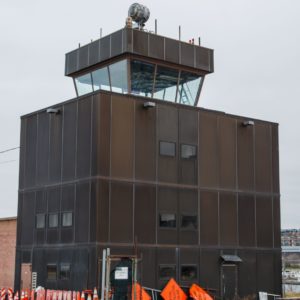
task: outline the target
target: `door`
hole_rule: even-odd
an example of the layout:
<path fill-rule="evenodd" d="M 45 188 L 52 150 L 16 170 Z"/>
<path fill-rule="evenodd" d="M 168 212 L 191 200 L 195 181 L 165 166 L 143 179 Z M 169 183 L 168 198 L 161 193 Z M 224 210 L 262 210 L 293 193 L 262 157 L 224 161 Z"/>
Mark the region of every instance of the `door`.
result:
<path fill-rule="evenodd" d="M 233 264 L 223 264 L 222 267 L 222 276 L 221 280 L 222 284 L 222 296 L 224 300 L 232 300 L 237 294 L 237 266 Z"/>
<path fill-rule="evenodd" d="M 31 290 L 31 286 L 32 272 L 32 265 L 27 263 L 22 263 L 21 266 L 21 289 L 27 289 Z"/>

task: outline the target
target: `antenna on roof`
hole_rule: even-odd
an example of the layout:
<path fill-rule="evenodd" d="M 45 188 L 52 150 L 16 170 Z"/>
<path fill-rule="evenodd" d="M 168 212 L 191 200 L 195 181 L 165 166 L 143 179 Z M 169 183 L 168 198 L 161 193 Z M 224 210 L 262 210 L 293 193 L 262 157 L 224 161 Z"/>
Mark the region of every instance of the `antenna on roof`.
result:
<path fill-rule="evenodd" d="M 138 27 L 141 31 L 150 17 L 150 10 L 145 6 L 138 3 L 134 3 L 129 7 L 128 14 L 128 18 L 129 18 L 133 19 L 131 20 L 138 24 Z"/>

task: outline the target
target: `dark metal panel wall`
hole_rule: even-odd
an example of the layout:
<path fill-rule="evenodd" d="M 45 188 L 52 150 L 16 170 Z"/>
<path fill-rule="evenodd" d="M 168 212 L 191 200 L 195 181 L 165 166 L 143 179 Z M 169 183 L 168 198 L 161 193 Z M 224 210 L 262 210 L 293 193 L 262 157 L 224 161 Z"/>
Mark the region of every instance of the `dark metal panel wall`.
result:
<path fill-rule="evenodd" d="M 26 127 L 25 160 L 25 166 L 24 183 L 24 187 L 30 187 L 35 185 L 36 181 L 36 157 L 37 135 L 37 115 L 34 115 L 27 118 Z"/>
<path fill-rule="evenodd" d="M 163 60 L 164 58 L 164 38 L 160 36 L 149 35 L 149 56 L 155 58 Z"/>
<path fill-rule="evenodd" d="M 181 145 L 183 144 L 195 146 L 198 150 L 198 114 L 195 110 L 181 109 L 179 111 L 179 140 L 178 151 L 181 152 Z M 179 161 L 179 183 L 197 185 L 198 179 L 198 157 L 191 159 L 185 159 L 181 158 Z"/>
<path fill-rule="evenodd" d="M 200 241 L 201 245 L 218 245 L 219 227 L 219 220 L 218 197 L 218 193 L 214 192 L 206 191 L 201 191 L 200 194 Z"/>
<path fill-rule="evenodd" d="M 276 125 L 272 125 L 272 170 L 272 188 L 274 193 L 279 193 L 279 154 L 278 135 L 278 126 Z"/>
<path fill-rule="evenodd" d="M 61 114 L 57 115 L 50 115 L 50 142 L 49 165 L 49 182 L 54 183 L 59 182 L 61 181 L 61 177 L 62 149 L 62 125 L 63 119 L 61 115 Z M 62 112 L 62 107 L 58 107 L 59 111 Z"/>
<path fill-rule="evenodd" d="M 178 183 L 178 154 L 179 150 L 178 141 L 178 109 L 173 107 L 168 107 L 160 104 L 157 108 L 157 137 L 158 141 L 157 148 L 159 152 L 159 141 L 171 142 L 175 143 L 176 151 L 175 157 L 166 156 L 158 155 L 158 180 L 164 182 L 169 182 Z"/>
<path fill-rule="evenodd" d="M 181 44 L 180 45 L 181 51 L 180 60 L 181 58 L 180 63 L 188 66 L 193 67 L 195 66 L 195 46 L 191 44 L 183 43 Z"/>
<path fill-rule="evenodd" d="M 133 31 L 133 52 L 140 55 L 147 56 L 148 52 L 148 34 L 142 31 L 134 30 Z"/>
<path fill-rule="evenodd" d="M 47 234 L 47 242 L 50 244 L 54 244 L 59 242 L 60 240 L 59 232 L 59 228 L 58 226 L 54 228 L 50 228 L 49 223 L 49 215 L 52 213 L 56 213 L 58 216 L 58 224 L 60 224 L 60 207 L 61 189 L 59 188 L 52 188 L 47 191 L 48 213 L 46 224 L 48 225 Z"/>
<path fill-rule="evenodd" d="M 180 285 L 185 286 L 191 286 L 193 282 L 198 282 L 199 280 L 199 264 L 200 256 L 199 249 L 196 248 L 192 249 L 186 248 L 182 248 L 180 249 L 179 262 L 178 266 L 179 268 L 179 281 Z M 189 280 L 183 273 L 181 268 L 185 266 L 192 266 L 196 268 L 196 272 L 194 279 Z"/>
<path fill-rule="evenodd" d="M 199 183 L 201 187 L 217 187 L 219 183 L 219 179 L 218 148 L 217 131 L 218 125 L 218 119 L 216 115 L 211 113 L 203 112 L 199 112 L 199 168 L 200 174 Z"/>
<path fill-rule="evenodd" d="M 110 222 L 109 215 L 109 181 L 99 180 L 97 183 L 96 197 L 97 209 L 97 241 L 104 242 L 108 241 L 109 239 L 109 226 Z"/>
<path fill-rule="evenodd" d="M 36 193 L 36 197 L 35 214 L 47 214 L 47 199 L 44 191 L 37 191 Z M 44 244 L 46 240 L 46 232 L 45 228 L 40 229 L 34 230 L 35 237 L 34 239 L 34 243 L 39 244 Z"/>
<path fill-rule="evenodd" d="M 256 218 L 257 240 L 257 246 L 260 247 L 268 247 L 272 248 L 273 246 L 273 230 L 272 199 L 270 196 L 256 196 Z"/>
<path fill-rule="evenodd" d="M 86 46 L 81 47 L 78 49 L 79 53 L 78 60 L 78 67 L 79 69 L 83 69 L 89 66 L 89 45 L 84 45 Z"/>
<path fill-rule="evenodd" d="M 256 244 L 255 238 L 256 236 L 255 211 L 255 199 L 254 195 L 248 194 L 238 194 L 238 225 L 239 241 L 239 245 L 243 247 L 254 247 Z"/>
<path fill-rule="evenodd" d="M 237 152 L 238 158 L 237 156 L 238 166 L 238 186 L 239 190 L 253 191 L 254 187 L 254 162 L 253 139 L 253 126 L 244 127 L 241 122 L 237 122 Z"/>
<path fill-rule="evenodd" d="M 220 215 L 220 244 L 226 246 L 237 246 L 237 199 L 236 194 L 230 193 L 220 193 L 220 207 L 219 211 Z"/>
<path fill-rule="evenodd" d="M 97 200 L 98 202 L 97 195 L 97 180 L 92 180 L 94 181 L 91 181 L 90 200 L 90 223 L 89 221 L 90 242 L 96 242 L 97 238 Z"/>
<path fill-rule="evenodd" d="M 35 192 L 27 192 L 23 194 L 23 199 L 22 208 L 21 221 L 22 233 L 21 242 L 22 246 L 27 245 L 32 245 L 33 241 L 33 230 L 35 226 L 35 214 L 34 216 L 35 208 Z"/>
<path fill-rule="evenodd" d="M 76 191 L 75 214 L 75 241 L 78 242 L 88 242 L 89 240 L 89 226 L 90 214 L 89 216 L 90 208 L 90 183 L 88 182 L 81 182 L 83 183 L 78 183 L 76 186 Z"/>
<path fill-rule="evenodd" d="M 145 248 L 138 248 L 138 257 L 141 257 L 142 261 L 140 264 L 140 281 L 142 285 L 148 287 L 152 287 L 156 286 L 157 271 L 156 254 L 156 248 L 149 247 Z"/>
<path fill-rule="evenodd" d="M 100 56 L 100 40 L 98 40 L 96 41 L 91 43 L 89 47 L 89 56 L 88 54 L 89 61 L 89 65 L 93 65 L 99 62 Z"/>
<path fill-rule="evenodd" d="M 71 185 L 66 185 L 62 187 L 61 206 L 61 211 L 64 212 L 72 212 L 73 216 L 73 225 L 74 223 L 74 219 L 75 211 L 74 206 L 75 208 L 75 185 L 73 184 L 69 184 Z M 61 242 L 64 243 L 70 243 L 74 242 L 74 225 L 70 227 L 61 228 Z"/>
<path fill-rule="evenodd" d="M 112 182 L 111 185 L 110 213 L 110 241 L 120 243 L 124 242 L 128 243 L 133 242 L 133 188 L 132 184 L 121 183 L 117 182 Z"/>
<path fill-rule="evenodd" d="M 157 258 L 156 273 L 158 274 L 159 272 L 159 267 L 164 266 L 171 266 L 175 267 L 176 277 L 173 279 L 178 280 L 178 265 L 177 267 L 178 259 L 178 249 L 176 248 L 157 248 L 156 252 L 157 254 Z M 156 285 L 158 289 L 162 289 L 166 284 L 168 280 L 163 279 L 158 276 L 157 279 Z"/>
<path fill-rule="evenodd" d="M 77 120 L 77 102 L 71 102 L 71 103 L 64 105 L 63 116 L 63 180 L 71 180 L 75 178 L 76 146 L 76 142 Z"/>
<path fill-rule="evenodd" d="M 140 102 L 136 102 L 135 107 L 135 177 L 138 179 L 154 181 L 156 177 L 156 159 L 157 155 L 156 138 L 156 109 L 146 110 Z"/>
<path fill-rule="evenodd" d="M 220 168 L 220 187 L 230 189 L 236 189 L 236 129 L 236 120 L 232 118 L 226 117 L 219 117 L 219 146 Z"/>
<path fill-rule="evenodd" d="M 112 125 L 111 132 L 111 175 L 117 177 L 132 178 L 133 174 L 133 158 L 134 136 L 134 104 L 133 100 L 125 99 L 121 96 L 114 95 L 112 98 L 112 119 L 111 121 Z"/>
<path fill-rule="evenodd" d="M 261 252 L 257 252 L 257 262 L 256 266 L 257 270 L 256 276 L 257 274 L 257 291 L 263 291 L 269 293 L 274 293 L 274 283 L 275 275 L 271 276 L 269 275 L 274 274 L 274 261 L 273 252 L 263 251 L 259 251 Z"/>
<path fill-rule="evenodd" d="M 135 194 L 134 217 L 134 237 L 138 243 L 152 244 L 156 244 L 156 229 L 157 225 L 156 208 L 156 190 L 155 186 L 147 185 L 142 185 L 140 184 L 135 186 Z"/>
<path fill-rule="evenodd" d="M 103 93 L 94 95 L 93 102 L 93 113 L 92 120 L 93 124 L 92 131 L 92 158 L 91 175 L 101 175 L 108 176 L 110 173 L 110 131 L 111 125 L 111 96 Z"/>
<path fill-rule="evenodd" d="M 274 247 L 279 248 L 281 247 L 281 233 L 280 220 L 281 222 L 280 213 L 280 200 L 279 196 L 275 196 L 274 198 L 273 196 L 273 223 L 274 241 Z"/>
<path fill-rule="evenodd" d="M 269 124 L 263 124 L 257 123 L 255 126 L 255 185 L 256 191 L 263 192 L 272 192 L 272 188 L 271 184 L 272 178 L 272 149 L 271 132 L 271 128 Z"/>
<path fill-rule="evenodd" d="M 111 35 L 111 45 L 110 56 L 116 56 L 122 53 L 123 51 L 123 31 L 121 30 L 116 32 Z"/>
<path fill-rule="evenodd" d="M 179 45 L 177 41 L 172 39 L 165 38 L 165 60 L 178 64 L 179 64 Z"/>
<path fill-rule="evenodd" d="M 25 162 L 25 158 L 26 140 L 26 126 L 27 120 L 25 119 L 21 119 L 21 123 L 20 140 L 20 154 L 19 173 L 19 189 L 23 189 L 24 187 L 24 180 Z"/>
<path fill-rule="evenodd" d="M 92 96 L 90 96 L 78 101 L 78 108 L 77 135 L 76 168 L 76 172 L 77 178 L 84 178 L 90 176 L 91 154 L 91 114 L 92 100 Z"/>

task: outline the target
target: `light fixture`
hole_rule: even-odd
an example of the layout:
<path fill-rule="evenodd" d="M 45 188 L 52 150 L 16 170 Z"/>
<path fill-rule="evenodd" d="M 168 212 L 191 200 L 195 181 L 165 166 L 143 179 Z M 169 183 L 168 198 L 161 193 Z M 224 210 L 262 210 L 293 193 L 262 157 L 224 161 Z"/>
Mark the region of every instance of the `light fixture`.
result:
<path fill-rule="evenodd" d="M 60 112 L 60 110 L 55 108 L 49 108 L 45 111 L 49 114 L 59 114 Z"/>
<path fill-rule="evenodd" d="M 144 108 L 149 109 L 149 108 L 153 108 L 157 105 L 153 102 L 145 102 L 143 105 Z"/>
<path fill-rule="evenodd" d="M 247 127 L 248 126 L 254 126 L 254 121 L 250 120 L 246 120 L 248 121 L 244 121 L 243 124 L 242 122 L 243 126 Z"/>

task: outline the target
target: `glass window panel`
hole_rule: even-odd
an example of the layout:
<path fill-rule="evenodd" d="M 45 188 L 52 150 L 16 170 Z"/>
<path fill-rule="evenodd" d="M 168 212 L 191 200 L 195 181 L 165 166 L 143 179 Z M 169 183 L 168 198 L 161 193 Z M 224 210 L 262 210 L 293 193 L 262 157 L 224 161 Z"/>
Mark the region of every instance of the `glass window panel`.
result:
<path fill-rule="evenodd" d="M 124 60 L 117 62 L 109 66 L 109 69 L 111 81 L 111 88 L 113 92 L 121 93 L 125 94 L 128 92 L 127 75 L 127 60 Z"/>
<path fill-rule="evenodd" d="M 140 61 L 135 60 L 131 60 L 131 93 L 137 95 L 149 97 L 153 96 L 152 95 L 153 84 L 154 76 L 154 72 L 155 66 L 152 64 Z"/>
<path fill-rule="evenodd" d="M 176 267 L 173 265 L 160 265 L 159 268 L 159 279 L 164 280 L 168 280 L 172 278 L 176 278 Z"/>
<path fill-rule="evenodd" d="M 194 105 L 195 103 L 200 84 L 201 78 L 199 75 L 188 72 L 182 71 L 180 77 L 179 85 L 178 87 L 178 91 L 177 102 L 180 103 L 190 105 Z"/>
<path fill-rule="evenodd" d="M 80 96 L 89 93 L 93 92 L 92 81 L 91 74 L 89 73 L 84 75 L 83 75 L 79 77 L 75 78 L 75 82 L 77 90 L 78 96 Z"/>
<path fill-rule="evenodd" d="M 181 266 L 181 280 L 184 281 L 189 281 L 197 279 L 197 267 L 195 266 L 191 266 L 185 265 L 187 266 L 182 265 L 184 266 Z"/>
<path fill-rule="evenodd" d="M 45 214 L 37 214 L 36 217 L 36 228 L 39 229 L 45 228 Z"/>
<path fill-rule="evenodd" d="M 47 280 L 56 280 L 57 278 L 57 266 L 55 265 L 47 265 Z"/>
<path fill-rule="evenodd" d="M 177 85 L 178 79 L 178 70 L 173 69 L 159 66 L 157 68 L 154 93 L 153 97 L 159 99 L 168 101 L 175 102 L 176 98 Z"/>
<path fill-rule="evenodd" d="M 56 213 L 54 214 L 49 214 L 49 228 L 54 228 L 58 227 L 58 214 Z"/>
<path fill-rule="evenodd" d="M 197 229 L 197 216 L 195 215 L 182 215 L 181 218 L 181 228 L 186 229 L 198 230 Z"/>
<path fill-rule="evenodd" d="M 105 90 L 110 91 L 110 85 L 108 72 L 108 68 L 107 67 L 103 67 L 105 68 L 102 68 L 92 72 L 93 85 L 94 91 L 99 90 Z"/>
<path fill-rule="evenodd" d="M 60 279 L 65 280 L 71 279 L 70 278 L 70 264 L 64 263 L 63 262 L 60 266 Z"/>
<path fill-rule="evenodd" d="M 173 213 L 160 213 L 159 218 L 159 225 L 160 227 L 169 228 L 176 228 L 176 215 Z"/>
<path fill-rule="evenodd" d="M 197 147 L 194 145 L 190 145 L 182 144 L 181 147 L 181 158 L 188 159 L 192 159 L 197 157 Z"/>
<path fill-rule="evenodd" d="M 62 215 L 62 226 L 65 227 L 72 226 L 72 212 L 64 212 Z"/>
<path fill-rule="evenodd" d="M 172 142 L 168 142 L 160 141 L 159 148 L 160 146 L 160 155 L 175 157 L 176 153 L 176 144 Z"/>

